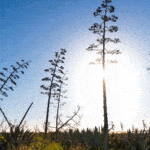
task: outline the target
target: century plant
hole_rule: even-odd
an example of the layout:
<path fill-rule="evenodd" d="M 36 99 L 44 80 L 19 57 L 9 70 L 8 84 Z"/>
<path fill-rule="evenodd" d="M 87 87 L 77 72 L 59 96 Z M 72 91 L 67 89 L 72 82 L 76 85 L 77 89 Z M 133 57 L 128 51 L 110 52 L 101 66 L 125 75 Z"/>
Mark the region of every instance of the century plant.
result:
<path fill-rule="evenodd" d="M 16 67 L 12 65 L 11 66 L 13 70 L 10 72 L 9 72 L 8 68 L 1 68 L 4 70 L 8 73 L 9 73 L 9 74 L 8 78 L 3 72 L 0 72 L 0 75 L 4 77 L 1 77 L 0 80 L 2 83 L 1 85 L 0 83 L 0 92 L 3 96 L 8 97 L 8 95 L 6 91 L 10 90 L 9 89 L 13 91 L 14 90 L 12 86 L 8 86 L 7 84 L 9 80 L 13 85 L 17 85 L 15 81 L 13 80 L 18 79 L 19 79 L 18 73 L 17 75 L 19 69 L 22 68 L 22 69 L 27 68 L 27 65 L 28 67 L 30 61 L 25 62 L 24 60 L 21 60 L 22 63 L 17 62 L 15 63 L 19 66 L 17 67 Z M 21 70 L 20 72 L 23 74 L 24 74 L 24 71 Z M 3 98 L 0 98 L 0 100 L 3 100 Z"/>
<path fill-rule="evenodd" d="M 102 4 L 100 5 L 103 7 L 98 7 L 96 11 L 92 14 L 96 17 L 97 15 L 98 17 L 99 15 L 102 20 L 102 24 L 94 23 L 89 30 L 93 31 L 94 34 L 97 34 L 101 36 L 102 37 L 101 39 L 97 39 L 97 42 L 100 44 L 94 45 L 96 44 L 91 44 L 87 49 L 88 51 L 92 51 L 95 50 L 99 52 L 97 53 L 101 55 L 101 58 L 96 60 L 97 61 L 100 63 L 102 62 L 103 72 L 104 74 L 105 70 L 105 54 L 120 54 L 120 52 L 119 50 L 115 50 L 111 51 L 106 50 L 105 45 L 106 43 L 111 42 L 116 43 L 120 42 L 118 38 L 110 39 L 112 38 L 107 38 L 105 37 L 106 31 L 111 32 L 116 32 L 118 31 L 118 27 L 113 25 L 109 27 L 106 26 L 106 24 L 108 21 L 117 22 L 115 21 L 119 18 L 114 15 L 107 16 L 109 15 L 106 14 L 110 13 L 110 14 L 114 12 L 115 8 L 114 6 L 108 4 L 112 2 L 112 0 L 104 0 Z M 107 109 L 106 92 L 105 77 L 103 77 L 103 99 L 104 117 L 104 121 L 105 139 L 105 149 L 108 149 L 108 126 Z M 97 49 L 98 46 L 102 44 L 103 45 L 103 49 Z M 109 61 L 112 63 L 116 63 L 116 61 L 111 61 L 113 60 Z M 104 13 L 104 14 L 101 13 L 105 12 Z M 93 64 L 95 64 L 94 62 Z"/>
<path fill-rule="evenodd" d="M 19 149 L 21 146 L 27 144 L 25 145 L 29 145 L 32 141 L 33 140 L 33 136 L 32 132 L 29 131 L 31 130 L 28 130 L 24 131 L 24 127 L 20 128 L 22 129 L 16 128 L 15 127 L 14 132 L 12 129 L 11 133 L 7 133 L 6 131 L 1 133 L 2 138 L 0 138 L 1 142 L 0 143 L 0 149 L 4 150 L 8 148 L 10 148 L 12 150 L 14 149 L 19 150 Z"/>
<path fill-rule="evenodd" d="M 64 121 L 61 120 L 61 114 L 59 113 L 60 111 L 61 106 L 65 106 L 63 105 L 67 103 L 66 102 L 62 102 L 62 98 L 68 98 L 65 96 L 64 95 L 65 92 L 66 94 L 67 90 L 62 90 L 63 86 L 68 84 L 65 84 L 65 81 L 69 79 L 66 77 L 66 73 L 62 72 L 64 71 L 61 72 L 62 76 L 60 82 L 59 89 L 58 87 L 57 92 L 55 89 L 55 97 L 56 99 L 54 100 L 57 100 L 57 106 L 53 106 L 56 107 L 57 107 L 56 120 L 56 130 L 54 134 L 53 135 L 55 134 L 56 140 L 57 142 L 58 140 L 58 131 L 64 127 L 69 126 L 67 127 L 75 128 L 73 127 L 78 126 L 82 117 L 78 115 L 79 109 L 80 111 L 80 106 L 78 106 L 78 111 L 76 111 L 75 110 L 74 115 L 70 116 L 67 116 L 69 119 L 65 121 L 65 124 Z M 74 120 L 74 117 L 77 116 L 79 117 L 79 120 L 77 121 Z M 72 121 L 75 123 L 72 127 L 70 124 L 70 123 L 68 122 Z"/>
<path fill-rule="evenodd" d="M 60 81 L 60 85 L 58 89 L 58 92 L 56 98 L 57 102 L 57 106 L 56 121 L 56 142 L 58 139 L 58 128 L 59 122 L 58 122 L 60 118 L 58 117 L 60 117 L 59 113 L 60 107 L 62 104 L 62 106 L 66 103 L 64 102 L 61 104 L 60 104 L 61 100 L 60 102 L 61 98 L 67 98 L 67 97 L 62 95 L 62 93 L 66 93 L 67 90 L 63 91 L 62 89 L 63 85 L 66 85 L 64 81 L 64 80 L 68 80 L 69 79 L 64 76 L 66 75 L 63 71 L 61 72 L 63 75 Z"/>
<path fill-rule="evenodd" d="M 21 145 L 25 144 L 29 144 L 33 138 L 33 137 L 32 133 L 27 130 L 24 132 L 24 126 L 23 124 L 21 128 L 21 125 L 27 114 L 33 103 L 33 101 L 27 110 L 19 124 L 19 125 L 16 126 L 11 124 L 8 120 L 8 119 L 2 109 L 0 107 L 0 110 L 2 113 L 8 124 L 10 128 L 10 133 L 5 132 L 7 131 L 2 131 L 2 132 L 0 136 L 0 149 L 4 149 L 4 150 L 8 148 L 9 146 L 12 150 L 13 149 L 15 148 L 17 150 L 18 150 Z"/>
<path fill-rule="evenodd" d="M 65 49 L 61 49 L 61 53 L 55 52 L 55 57 L 57 58 L 53 60 L 49 60 L 49 61 L 53 67 L 53 68 L 46 69 L 43 71 L 50 73 L 51 77 L 52 78 L 46 77 L 41 80 L 44 81 L 48 81 L 50 82 L 49 86 L 41 85 L 41 89 L 42 88 L 47 91 L 49 92 L 40 92 L 43 94 L 48 94 L 47 112 L 46 115 L 45 130 L 44 138 L 46 138 L 47 133 L 47 129 L 48 121 L 49 113 L 50 101 L 53 94 L 54 98 L 56 94 L 55 91 L 59 91 L 59 84 L 62 82 L 61 77 L 58 73 L 59 71 L 59 73 L 63 73 L 63 71 L 64 67 L 60 65 L 65 62 L 64 61 L 65 57 L 64 56 L 67 51 Z M 52 93 L 53 92 L 55 93 Z"/>

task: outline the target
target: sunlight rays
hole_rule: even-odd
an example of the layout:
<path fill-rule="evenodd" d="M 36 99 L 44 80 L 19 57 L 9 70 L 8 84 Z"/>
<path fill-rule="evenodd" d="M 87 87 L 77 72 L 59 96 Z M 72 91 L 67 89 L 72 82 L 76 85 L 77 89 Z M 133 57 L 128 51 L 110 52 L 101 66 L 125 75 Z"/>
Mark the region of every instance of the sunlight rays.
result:
<path fill-rule="evenodd" d="M 130 63 L 129 58 L 129 57 L 125 55 L 119 56 L 113 56 L 113 59 L 118 58 L 116 59 L 120 62 L 119 63 L 106 65 L 106 68 L 104 73 L 102 69 L 102 64 L 94 65 L 89 65 L 90 62 L 95 60 L 99 58 L 97 54 L 93 54 L 88 52 L 89 53 L 84 54 L 81 61 L 76 62 L 76 66 L 75 70 L 77 70 L 73 77 L 73 85 L 74 85 L 73 96 L 77 101 L 78 104 L 82 107 L 84 111 L 84 115 L 89 116 L 91 116 L 94 111 L 95 117 L 90 117 L 93 118 L 89 124 L 89 126 L 92 126 L 93 122 L 97 125 L 97 126 L 102 124 L 103 126 L 103 102 L 102 81 L 103 77 L 105 77 L 106 83 L 106 89 L 108 108 L 108 120 L 111 121 L 117 121 L 128 122 L 129 120 L 133 122 L 134 119 L 137 114 L 135 110 L 135 109 L 139 109 L 140 105 L 139 100 L 140 93 L 139 92 L 140 87 L 138 81 L 138 77 L 139 73 L 138 69 L 136 69 L 134 65 Z M 88 120 L 86 119 L 84 123 L 89 121 Z M 119 130 L 121 129 L 116 129 Z"/>

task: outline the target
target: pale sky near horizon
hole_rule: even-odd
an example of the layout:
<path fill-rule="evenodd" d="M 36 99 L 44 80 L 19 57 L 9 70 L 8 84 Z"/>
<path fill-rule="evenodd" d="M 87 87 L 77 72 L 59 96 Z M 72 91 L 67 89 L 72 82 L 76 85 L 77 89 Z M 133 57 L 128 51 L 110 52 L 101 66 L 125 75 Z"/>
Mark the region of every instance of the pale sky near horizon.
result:
<path fill-rule="evenodd" d="M 19 62 L 23 59 L 27 61 L 31 60 L 28 69 L 24 70 L 25 74 L 19 74 L 20 79 L 16 81 L 17 85 L 14 90 L 8 92 L 9 97 L 0 102 L 0 106 L 11 121 L 15 119 L 19 122 L 32 101 L 34 103 L 27 115 L 26 119 L 28 126 L 32 128 L 38 125 L 41 130 L 46 117 L 47 101 L 48 97 L 40 94 L 43 90 L 39 86 L 45 83 L 40 80 L 48 75 L 43 71 L 51 66 L 47 60 L 54 59 L 55 52 L 59 52 L 61 48 L 67 49 L 65 64 L 65 70 L 69 72 L 68 77 L 68 85 L 63 89 L 69 91 L 66 93 L 67 99 L 63 99 L 68 103 L 60 110 L 64 117 L 63 120 L 68 119 L 64 116 L 72 115 L 77 109 L 77 105 L 80 105 L 81 109 L 79 114 L 83 116 L 79 128 L 92 128 L 103 125 L 103 108 L 102 85 L 102 65 L 89 65 L 89 63 L 100 57 L 96 52 L 89 52 L 86 50 L 91 44 L 96 43 L 97 35 L 88 30 L 95 22 L 100 23 L 103 21 L 98 17 L 94 17 L 93 13 L 97 8 L 101 6 L 102 0 L 45 0 L 41 1 L 37 0 L 30 0 L 22 1 L 16 0 L 12 1 L 8 0 L 0 2 L 1 15 L 0 20 L 1 28 L 0 32 L 1 36 L 0 45 L 0 72 L 4 72 L 2 68 L 6 68 L 11 69 L 10 65 L 16 65 L 15 62 Z M 109 128 L 112 120 L 115 126 L 115 131 L 121 131 L 120 122 L 124 123 L 124 131 L 132 128 L 132 124 L 137 128 L 142 129 L 142 121 L 143 119 L 149 128 L 150 124 L 150 110 L 150 74 L 146 68 L 150 66 L 149 46 L 150 36 L 149 18 L 150 12 L 149 13 L 150 5 L 149 0 L 138 1 L 130 0 L 112 0 L 112 4 L 115 8 L 114 15 L 118 16 L 117 22 L 109 22 L 108 25 L 117 25 L 120 29 L 115 33 L 106 33 L 106 37 L 115 38 L 119 38 L 122 43 L 114 44 L 106 44 L 106 49 L 112 50 L 117 48 L 123 53 L 116 56 L 107 56 L 106 59 L 116 59 L 119 63 L 106 65 L 106 83 L 108 120 Z M 55 122 L 54 116 L 56 112 L 51 104 L 49 120 L 54 126 Z M 0 112 L 0 114 L 0 121 L 4 118 Z"/>

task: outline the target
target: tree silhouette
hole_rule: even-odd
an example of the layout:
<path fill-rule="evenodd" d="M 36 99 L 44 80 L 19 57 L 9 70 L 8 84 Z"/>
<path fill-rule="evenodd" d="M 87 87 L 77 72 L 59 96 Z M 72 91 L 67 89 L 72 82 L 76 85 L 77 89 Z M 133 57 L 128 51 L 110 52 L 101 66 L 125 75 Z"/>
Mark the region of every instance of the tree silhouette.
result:
<path fill-rule="evenodd" d="M 11 66 L 13 70 L 12 72 L 8 72 L 10 71 L 6 68 L 1 68 L 10 74 L 7 78 L 6 75 L 2 72 L 0 72 L 0 75 L 4 77 L 2 78 L 0 78 L 0 82 L 1 80 L 2 84 L 0 84 L 0 92 L 3 96 L 8 97 L 8 94 L 5 92 L 9 90 L 9 89 L 13 91 L 14 90 L 12 86 L 9 86 L 5 83 L 8 83 L 10 81 L 12 84 L 17 85 L 15 81 L 13 80 L 19 79 L 18 73 L 17 75 L 19 69 L 22 68 L 24 69 L 25 67 L 27 70 L 27 67 L 31 61 L 24 62 L 26 61 L 22 60 L 21 59 L 22 63 L 22 64 L 18 62 L 15 63 L 19 66 L 17 67 L 16 67 L 12 65 Z M 23 74 L 24 74 L 24 71 L 21 70 L 20 72 Z M 3 100 L 1 97 L 0 100 Z"/>
<path fill-rule="evenodd" d="M 61 77 L 58 73 L 64 74 L 63 73 L 63 71 L 64 67 L 59 65 L 60 64 L 65 62 L 63 61 L 65 58 L 64 56 L 67 51 L 65 49 L 61 49 L 61 51 L 59 55 L 58 52 L 55 52 L 55 57 L 57 58 L 53 60 L 49 60 L 50 64 L 55 67 L 43 70 L 46 72 L 49 72 L 52 76 L 51 78 L 47 77 L 43 78 L 42 81 L 50 81 L 50 86 L 47 86 L 41 85 L 41 89 L 42 88 L 47 91 L 49 92 L 41 92 L 41 94 L 48 94 L 47 112 L 46 116 L 45 129 L 45 133 L 44 138 L 46 138 L 47 132 L 48 119 L 49 113 L 50 102 L 51 96 L 55 97 L 57 95 L 56 91 L 60 91 L 59 84 L 62 83 Z M 55 93 L 52 93 L 53 92 Z"/>
<path fill-rule="evenodd" d="M 93 13 L 94 16 L 100 16 L 103 22 L 101 24 L 95 23 L 89 29 L 91 32 L 92 30 L 94 34 L 97 34 L 103 37 L 101 39 L 97 39 L 97 42 L 100 44 L 94 45 L 96 44 L 92 44 L 86 49 L 89 51 L 98 50 L 98 54 L 102 55 L 101 56 L 101 58 L 96 60 L 99 63 L 101 63 L 102 61 L 103 73 L 105 72 L 105 54 L 120 54 L 120 52 L 119 50 L 115 50 L 111 51 L 106 50 L 105 45 L 106 43 L 111 42 L 116 43 L 120 42 L 118 38 L 113 39 L 105 37 L 106 31 L 110 32 L 111 33 L 116 32 L 118 31 L 118 27 L 113 25 L 114 26 L 107 27 L 106 24 L 108 21 L 117 22 L 115 21 L 119 18 L 114 15 L 108 16 L 107 13 L 111 13 L 110 14 L 114 12 L 115 8 L 114 6 L 108 4 L 112 2 L 112 0 L 104 0 L 100 7 L 97 8 L 96 12 Z M 105 141 L 105 145 L 104 149 L 108 149 L 108 124 L 107 111 L 107 107 L 106 90 L 105 77 L 103 77 L 103 99 L 104 117 L 104 123 Z M 95 49 L 101 44 L 103 45 L 103 49 L 99 50 L 100 49 Z M 110 63 L 114 63 L 118 62 L 116 60 L 114 61 L 111 60 Z M 104 14 L 103 15 L 100 13 L 104 12 Z M 97 63 L 93 63 L 91 64 L 95 64 Z"/>

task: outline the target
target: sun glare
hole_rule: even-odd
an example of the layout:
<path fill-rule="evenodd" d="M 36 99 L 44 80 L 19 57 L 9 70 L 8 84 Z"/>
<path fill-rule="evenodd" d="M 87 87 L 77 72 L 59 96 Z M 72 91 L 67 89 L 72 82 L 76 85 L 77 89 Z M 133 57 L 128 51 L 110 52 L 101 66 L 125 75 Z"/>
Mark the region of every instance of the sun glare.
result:
<path fill-rule="evenodd" d="M 94 126 L 95 126 L 97 121 L 97 125 L 103 124 L 103 88 L 102 81 L 103 77 L 105 77 L 106 85 L 107 103 L 108 107 L 108 113 L 110 116 L 111 121 L 117 120 L 124 122 L 131 120 L 133 121 L 135 116 L 137 115 L 135 110 L 139 108 L 140 106 L 138 99 L 139 99 L 139 92 L 138 77 L 139 71 L 135 68 L 133 64 L 131 64 L 128 57 L 127 56 L 121 56 L 121 57 L 117 59 L 120 60 L 119 63 L 106 65 L 105 73 L 104 71 L 103 73 L 102 64 L 89 65 L 90 61 L 94 61 L 96 59 L 97 55 L 88 53 L 83 56 L 81 61 L 75 62 L 77 63 L 77 67 L 75 68 L 76 72 L 73 79 L 74 85 L 73 96 L 77 101 L 77 102 L 80 106 L 84 108 L 84 115 L 89 116 L 90 116 Z M 101 123 L 96 119 L 97 117 L 101 118 Z M 122 60 L 121 62 L 122 58 L 123 57 L 123 62 Z M 94 115 L 92 118 L 92 114 Z"/>

